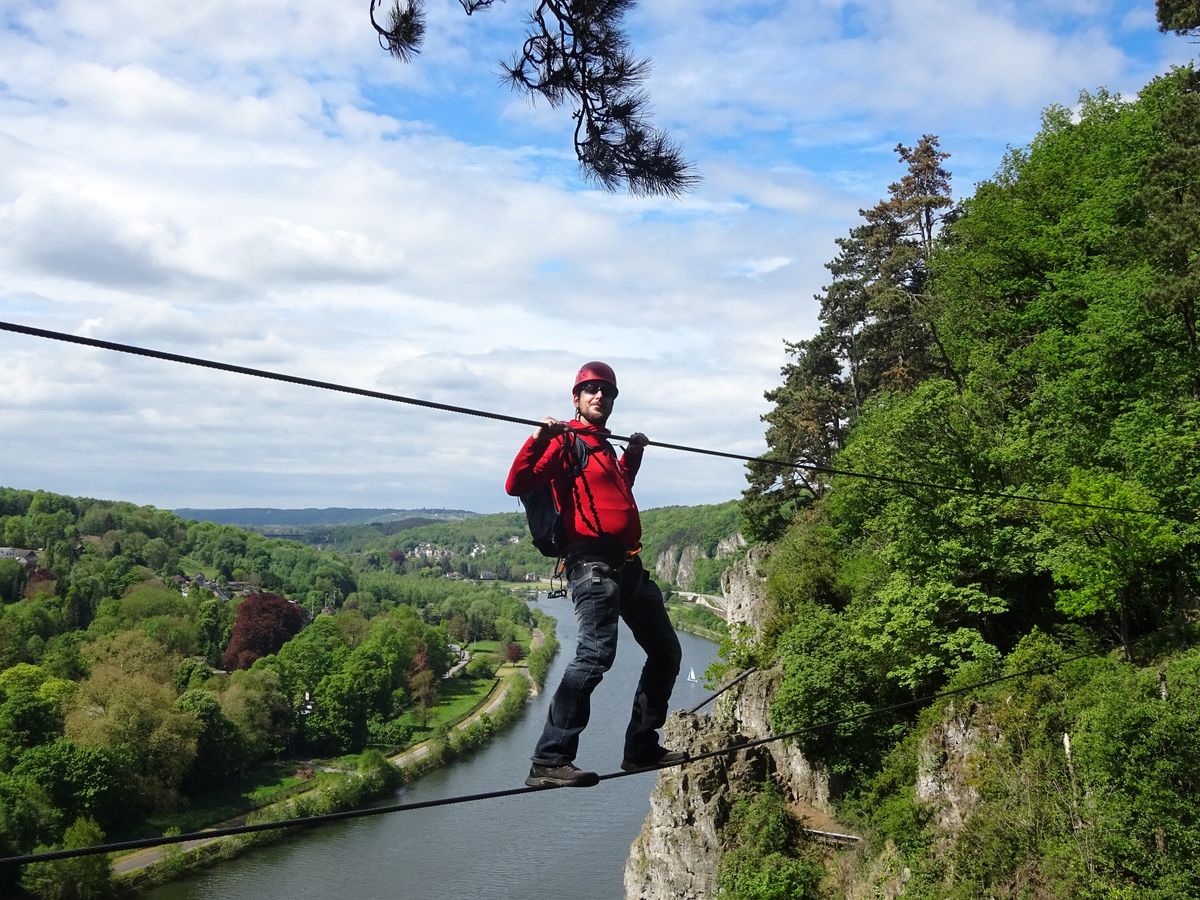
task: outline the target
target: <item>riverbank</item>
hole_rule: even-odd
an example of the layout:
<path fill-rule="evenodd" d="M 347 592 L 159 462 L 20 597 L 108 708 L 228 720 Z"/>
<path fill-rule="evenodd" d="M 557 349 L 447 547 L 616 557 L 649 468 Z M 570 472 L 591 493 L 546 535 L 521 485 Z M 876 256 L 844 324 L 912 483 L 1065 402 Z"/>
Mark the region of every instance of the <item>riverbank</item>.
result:
<path fill-rule="evenodd" d="M 397 787 L 480 748 L 490 736 L 508 727 L 517 717 L 531 693 L 531 681 L 523 665 L 507 663 L 499 667 L 491 690 L 475 707 L 456 722 L 445 723 L 443 731 L 389 758 L 373 750 L 360 754 L 353 771 L 322 771 L 314 780 L 312 787 L 287 799 L 212 826 L 213 829 L 311 816 L 361 807 L 394 791 Z M 291 830 L 280 829 L 226 837 L 198 838 L 183 843 L 147 848 L 113 858 L 112 865 L 115 885 L 123 895 L 132 895 L 178 878 L 192 870 L 235 857 L 253 847 L 281 839 Z M 547 644 L 547 634 L 535 629 L 530 642 L 531 654 Z M 549 642 L 556 646 L 552 620 L 542 625 L 549 633 Z"/>
<path fill-rule="evenodd" d="M 720 644 L 728 635 L 727 625 L 722 618 L 707 608 L 694 603 L 676 601 L 672 599 L 667 602 L 668 617 L 676 629 Z"/>

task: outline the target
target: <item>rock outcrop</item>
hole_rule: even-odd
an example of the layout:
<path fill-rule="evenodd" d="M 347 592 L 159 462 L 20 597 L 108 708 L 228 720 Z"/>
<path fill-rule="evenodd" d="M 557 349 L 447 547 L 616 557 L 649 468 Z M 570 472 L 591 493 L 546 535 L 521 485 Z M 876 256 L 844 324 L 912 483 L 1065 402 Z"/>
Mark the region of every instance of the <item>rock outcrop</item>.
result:
<path fill-rule="evenodd" d="M 727 621 L 730 625 L 743 624 L 752 629 L 755 639 L 762 637 L 762 626 L 766 618 L 766 580 L 759 572 L 767 554 L 763 545 L 756 545 L 750 549 L 743 558 L 735 561 L 722 574 L 721 583 L 727 614 Z"/>
<path fill-rule="evenodd" d="M 762 746 L 770 754 L 779 785 L 791 800 L 826 813 L 832 812 L 830 793 L 836 786 L 825 769 L 809 761 L 793 744 L 786 741 L 772 741 Z M 753 673 L 725 698 L 721 698 L 722 711 L 736 723 L 739 731 L 751 740 L 766 738 L 775 733 L 769 721 L 770 704 L 782 675 L 777 669 L 767 671 Z"/>
<path fill-rule="evenodd" d="M 660 550 L 655 561 L 654 572 L 656 580 L 676 585 L 682 590 L 691 590 L 694 585 L 697 560 L 710 558 L 698 544 L 670 545 Z M 719 540 L 712 559 L 727 559 L 747 544 L 745 539 L 739 532 Z"/>
<path fill-rule="evenodd" d="M 714 558 L 719 560 L 731 557 L 747 544 L 745 537 L 740 533 L 735 533 L 720 540 L 716 546 Z"/>
<path fill-rule="evenodd" d="M 981 796 L 972 783 L 972 758 L 984 742 L 997 743 L 1001 736 L 993 724 L 980 724 L 976 719 L 977 708 L 971 703 L 961 710 L 953 701 L 947 706 L 941 721 L 925 734 L 918 749 L 916 798 L 934 808 L 938 826 L 946 832 L 957 833 L 981 801 Z"/>
<path fill-rule="evenodd" d="M 727 840 L 722 836 L 736 798 L 748 795 L 769 776 L 772 766 L 770 754 L 759 747 L 723 754 L 660 772 L 651 797 L 651 810 L 631 848 L 624 875 L 627 898 L 693 900 L 717 896 L 716 871 Z M 732 724 L 680 712 L 671 717 L 664 729 L 664 742 L 672 747 L 686 750 L 694 756 L 745 742 Z"/>
<path fill-rule="evenodd" d="M 661 582 L 668 582 L 686 590 L 691 589 L 694 582 L 696 560 L 708 557 L 698 544 L 683 546 L 669 546 L 659 552 L 655 565 L 655 579 Z"/>

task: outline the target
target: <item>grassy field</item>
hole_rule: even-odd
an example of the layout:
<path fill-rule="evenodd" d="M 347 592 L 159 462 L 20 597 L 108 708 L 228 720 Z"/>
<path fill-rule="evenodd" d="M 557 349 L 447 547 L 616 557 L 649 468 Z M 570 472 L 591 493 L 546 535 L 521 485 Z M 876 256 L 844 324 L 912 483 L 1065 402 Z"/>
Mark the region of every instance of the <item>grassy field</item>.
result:
<path fill-rule="evenodd" d="M 440 681 L 441 693 L 437 706 L 430 710 L 426 725 L 421 724 L 419 712 L 414 709 L 408 709 L 400 719 L 412 728 L 410 746 L 431 738 L 440 729 L 451 727 L 468 715 L 485 700 L 496 684 L 496 679 L 483 680 L 461 678 Z"/>

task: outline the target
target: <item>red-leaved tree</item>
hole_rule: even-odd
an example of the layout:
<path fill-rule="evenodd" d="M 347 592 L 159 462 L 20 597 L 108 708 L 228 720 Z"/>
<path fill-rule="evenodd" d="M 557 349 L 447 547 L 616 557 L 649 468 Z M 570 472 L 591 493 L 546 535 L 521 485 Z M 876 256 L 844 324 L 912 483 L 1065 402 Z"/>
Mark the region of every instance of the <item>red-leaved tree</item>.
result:
<path fill-rule="evenodd" d="M 513 642 L 508 642 L 505 646 L 504 651 L 506 660 L 510 663 L 516 663 L 526 655 L 524 649 L 519 643 Z"/>
<path fill-rule="evenodd" d="M 280 596 L 266 592 L 248 594 L 238 607 L 230 641 L 223 655 L 223 664 L 227 670 L 249 668 L 257 658 L 276 653 L 286 641 L 299 632 L 303 624 L 303 615 L 299 607 Z"/>

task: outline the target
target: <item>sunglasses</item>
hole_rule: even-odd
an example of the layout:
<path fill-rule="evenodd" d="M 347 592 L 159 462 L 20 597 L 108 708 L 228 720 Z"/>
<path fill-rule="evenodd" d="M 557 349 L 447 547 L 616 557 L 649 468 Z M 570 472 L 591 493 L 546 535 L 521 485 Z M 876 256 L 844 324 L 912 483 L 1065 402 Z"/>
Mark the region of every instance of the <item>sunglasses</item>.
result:
<path fill-rule="evenodd" d="M 618 394 L 617 388 L 608 382 L 592 380 L 584 382 L 578 386 L 579 392 L 585 392 L 589 394 L 596 394 L 602 391 L 606 397 L 615 398 Z"/>

